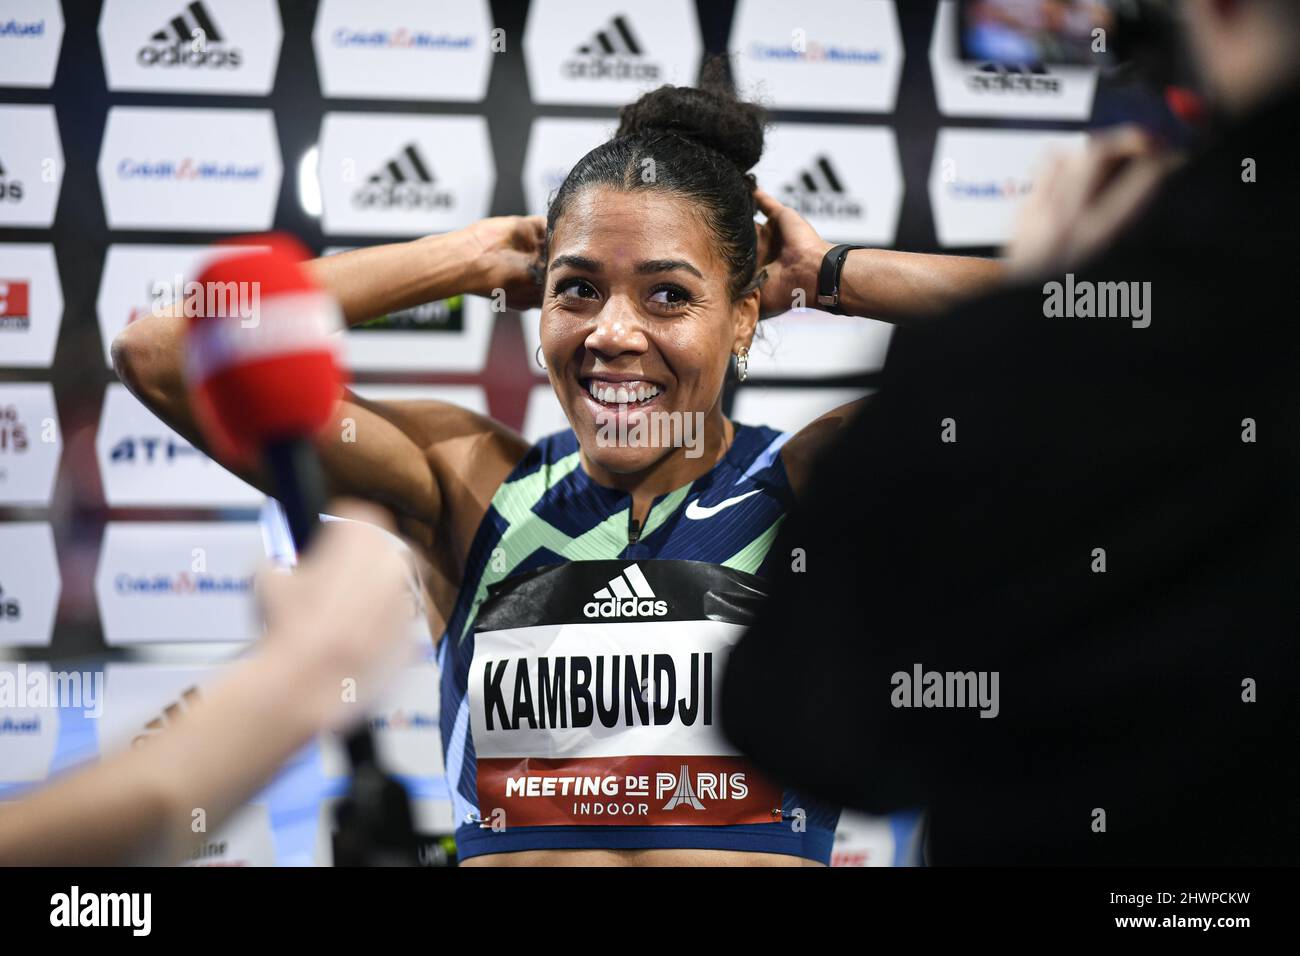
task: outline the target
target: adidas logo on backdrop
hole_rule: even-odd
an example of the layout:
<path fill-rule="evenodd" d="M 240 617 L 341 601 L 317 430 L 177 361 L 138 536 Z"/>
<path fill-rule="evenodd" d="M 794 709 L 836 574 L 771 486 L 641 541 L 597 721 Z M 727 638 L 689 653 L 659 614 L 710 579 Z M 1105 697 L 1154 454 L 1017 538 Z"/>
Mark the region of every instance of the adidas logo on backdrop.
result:
<path fill-rule="evenodd" d="M 454 193 L 435 188 L 435 178 L 429 165 L 415 143 L 410 143 L 380 169 L 368 177 L 365 184 L 354 194 L 353 201 L 356 206 L 364 208 L 444 209 L 453 206 L 455 199 Z"/>
<path fill-rule="evenodd" d="M 586 603 L 583 608 L 584 615 L 589 618 L 661 617 L 669 613 L 666 601 L 658 599 L 636 563 L 624 569 L 619 575 L 609 581 L 608 586 L 593 593 L 593 600 Z"/>
<path fill-rule="evenodd" d="M 842 178 L 825 154 L 816 157 L 811 165 L 798 173 L 794 181 L 783 187 L 784 201 L 803 216 L 830 217 L 840 216 L 858 218 L 864 214 L 863 204 L 846 191 Z"/>
<path fill-rule="evenodd" d="M 657 81 L 662 72 L 659 64 L 645 60 L 643 47 L 623 13 L 613 17 L 605 28 L 596 32 L 588 42 L 577 47 L 575 55 L 563 64 L 564 71 L 573 78 Z"/>
<path fill-rule="evenodd" d="M 201 0 L 196 0 L 175 16 L 164 26 L 150 36 L 149 42 L 138 51 L 137 58 L 143 66 L 234 68 L 241 66 L 243 57 L 241 50 L 227 46 L 224 37 Z"/>

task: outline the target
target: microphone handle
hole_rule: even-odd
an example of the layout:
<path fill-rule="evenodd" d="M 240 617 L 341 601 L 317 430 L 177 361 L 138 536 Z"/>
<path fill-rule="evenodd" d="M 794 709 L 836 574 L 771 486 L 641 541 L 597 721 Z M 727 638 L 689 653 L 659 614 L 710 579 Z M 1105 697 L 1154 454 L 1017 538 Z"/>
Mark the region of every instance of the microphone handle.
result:
<path fill-rule="evenodd" d="M 346 734 L 345 743 L 352 770 L 352 791 L 339 810 L 340 841 L 335 865 L 415 865 L 415 837 L 408 795 L 399 781 L 384 774 L 378 763 L 374 736 L 368 724 L 364 722 Z M 321 527 L 320 515 L 326 507 L 325 483 L 317 452 L 307 438 L 295 437 L 270 442 L 264 449 L 264 461 L 271 475 L 273 490 L 284 511 L 296 552 L 301 557 Z"/>

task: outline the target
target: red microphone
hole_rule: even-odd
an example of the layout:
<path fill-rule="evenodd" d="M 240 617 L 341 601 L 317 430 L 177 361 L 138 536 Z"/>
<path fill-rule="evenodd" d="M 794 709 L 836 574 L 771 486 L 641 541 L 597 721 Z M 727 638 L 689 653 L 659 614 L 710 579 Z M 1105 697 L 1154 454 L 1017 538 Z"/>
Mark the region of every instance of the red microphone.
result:
<path fill-rule="evenodd" d="M 320 526 L 319 516 L 326 506 L 323 475 L 312 440 L 334 417 L 345 379 L 339 356 L 339 335 L 343 325 L 340 307 L 300 266 L 309 254 L 291 236 L 277 235 L 247 241 L 265 248 L 235 251 L 211 261 L 198 278 L 202 301 L 187 329 L 186 374 L 189 394 L 199 425 L 220 458 L 250 464 L 260 460 L 271 477 L 273 494 L 283 508 L 295 546 L 301 555 Z M 353 771 L 349 792 L 337 807 L 336 865 L 415 865 L 416 839 L 408 795 L 400 782 L 379 768 L 374 740 L 367 724 L 347 734 L 345 741 Z"/>
<path fill-rule="evenodd" d="M 333 419 L 346 380 L 340 363 L 338 332 L 344 328 L 339 305 L 300 267 L 308 252 L 295 240 L 282 234 L 251 240 L 263 248 L 237 250 L 210 261 L 198 279 L 201 300 L 190 319 L 186 346 L 186 374 L 191 402 L 199 425 L 219 458 L 248 466 L 260 461 L 271 475 L 274 495 L 283 505 L 296 547 L 301 551 L 312 537 L 325 504 L 323 479 L 312 441 Z"/>

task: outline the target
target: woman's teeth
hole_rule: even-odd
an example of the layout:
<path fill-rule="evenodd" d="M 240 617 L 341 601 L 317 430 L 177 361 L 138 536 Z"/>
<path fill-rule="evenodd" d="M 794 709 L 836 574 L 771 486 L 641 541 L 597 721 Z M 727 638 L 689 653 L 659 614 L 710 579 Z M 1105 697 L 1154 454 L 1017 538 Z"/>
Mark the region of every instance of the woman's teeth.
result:
<path fill-rule="evenodd" d="M 615 386 L 592 380 L 588 381 L 588 390 L 592 397 L 598 401 L 608 404 L 624 404 L 645 402 L 657 396 L 662 390 L 656 385 L 645 383 Z"/>

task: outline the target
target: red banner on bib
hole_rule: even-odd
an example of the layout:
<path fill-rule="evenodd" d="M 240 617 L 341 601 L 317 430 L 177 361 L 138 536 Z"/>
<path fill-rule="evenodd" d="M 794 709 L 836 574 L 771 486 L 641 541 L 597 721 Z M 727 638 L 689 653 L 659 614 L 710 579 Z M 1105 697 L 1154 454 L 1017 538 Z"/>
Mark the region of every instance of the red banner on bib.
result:
<path fill-rule="evenodd" d="M 759 776 L 741 757 L 692 755 L 688 756 L 632 756 L 577 759 L 495 758 L 478 759 L 478 788 L 480 815 L 486 825 L 521 826 L 575 825 L 725 825 L 781 822 L 781 789 Z"/>

